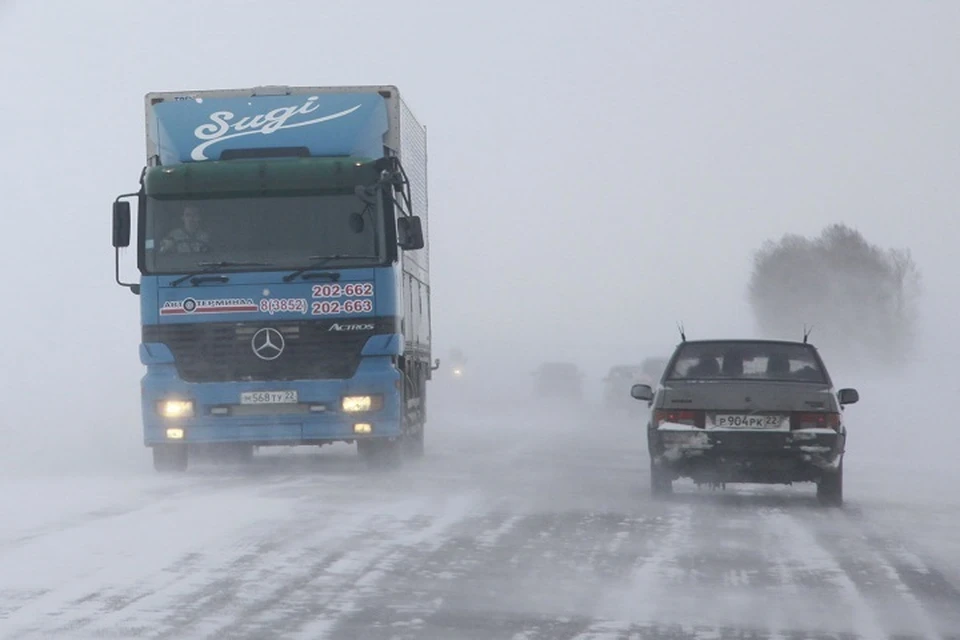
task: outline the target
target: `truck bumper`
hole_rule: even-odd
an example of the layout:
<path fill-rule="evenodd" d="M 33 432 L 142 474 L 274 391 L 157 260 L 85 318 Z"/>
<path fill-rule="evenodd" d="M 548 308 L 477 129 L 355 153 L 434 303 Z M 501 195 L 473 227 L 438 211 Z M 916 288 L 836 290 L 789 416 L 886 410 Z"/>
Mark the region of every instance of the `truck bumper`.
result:
<path fill-rule="evenodd" d="M 681 430 L 659 429 L 651 432 L 650 447 L 651 463 L 670 473 L 674 478 L 687 477 L 698 483 L 755 483 L 788 484 L 796 482 L 817 482 L 826 474 L 837 470 L 841 461 L 845 444 L 845 434 L 822 429 L 768 432 L 737 430 Z"/>
<path fill-rule="evenodd" d="M 388 358 L 365 358 L 352 378 L 341 380 L 302 380 L 267 382 L 191 383 L 180 380 L 173 365 L 152 365 L 141 381 L 144 442 L 147 446 L 170 443 L 242 443 L 262 446 L 279 445 L 318 444 L 366 439 L 395 438 L 400 435 L 402 426 L 400 374 Z M 263 404 L 242 404 L 240 395 L 246 392 L 291 392 L 297 392 L 297 401 L 293 403 Z M 344 412 L 341 399 L 347 396 L 380 396 L 382 407 L 374 411 Z M 179 417 L 161 416 L 161 407 L 168 401 L 192 402 L 192 413 Z"/>

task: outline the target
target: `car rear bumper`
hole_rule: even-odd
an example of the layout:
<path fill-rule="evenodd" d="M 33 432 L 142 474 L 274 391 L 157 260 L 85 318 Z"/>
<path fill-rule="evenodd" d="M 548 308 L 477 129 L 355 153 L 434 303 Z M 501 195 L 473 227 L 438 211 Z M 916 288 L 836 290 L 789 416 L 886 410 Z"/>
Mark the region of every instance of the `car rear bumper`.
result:
<path fill-rule="evenodd" d="M 683 430 L 661 429 L 651 431 L 650 450 L 652 463 L 670 472 L 675 477 L 686 477 L 702 483 L 723 482 L 778 483 L 816 482 L 825 474 L 836 470 L 842 458 L 846 435 L 826 429 L 783 431 L 709 430 L 692 428 Z"/>

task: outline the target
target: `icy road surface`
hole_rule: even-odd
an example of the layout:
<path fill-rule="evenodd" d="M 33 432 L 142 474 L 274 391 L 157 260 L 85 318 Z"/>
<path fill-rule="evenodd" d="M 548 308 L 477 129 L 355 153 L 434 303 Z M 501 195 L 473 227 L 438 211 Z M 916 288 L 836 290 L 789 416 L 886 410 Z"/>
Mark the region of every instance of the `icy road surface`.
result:
<path fill-rule="evenodd" d="M 432 414 L 427 457 L 398 471 L 369 473 L 348 446 L 261 453 L 248 468 L 204 466 L 181 477 L 155 476 L 142 450 L 111 472 L 78 472 L 66 477 L 7 470 L 0 487 L 0 638 L 229 638 L 248 639 L 293 638 L 662 639 L 960 638 L 960 502 L 953 464 L 924 461 L 887 427 L 863 424 L 854 430 L 847 465 L 847 505 L 842 511 L 819 508 L 812 487 L 734 487 L 715 492 L 679 482 L 669 503 L 650 500 L 641 425 L 608 421 L 596 410 L 529 419 L 520 412 L 477 418 L 439 408 Z M 868 427 L 888 439 L 865 445 Z M 938 446 L 956 450 L 955 435 Z"/>

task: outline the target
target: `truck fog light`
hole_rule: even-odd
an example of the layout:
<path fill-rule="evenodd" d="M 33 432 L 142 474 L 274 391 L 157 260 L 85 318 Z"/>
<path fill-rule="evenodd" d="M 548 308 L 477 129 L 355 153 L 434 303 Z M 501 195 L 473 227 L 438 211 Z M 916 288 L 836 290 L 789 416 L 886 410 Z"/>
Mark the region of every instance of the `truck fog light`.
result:
<path fill-rule="evenodd" d="M 353 425 L 353 429 L 355 434 L 368 434 L 372 433 L 372 425 L 367 423 L 358 423 Z"/>
<path fill-rule="evenodd" d="M 167 428 L 166 431 L 166 438 L 173 440 L 180 440 L 184 438 L 184 430 L 181 428 Z"/>

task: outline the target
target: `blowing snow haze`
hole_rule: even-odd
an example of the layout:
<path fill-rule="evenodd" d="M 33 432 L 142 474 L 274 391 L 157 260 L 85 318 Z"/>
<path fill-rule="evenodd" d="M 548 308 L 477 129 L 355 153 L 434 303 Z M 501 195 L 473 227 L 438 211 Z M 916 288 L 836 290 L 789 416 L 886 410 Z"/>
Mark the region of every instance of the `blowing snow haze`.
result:
<path fill-rule="evenodd" d="M 953 229 L 960 188 L 960 86 L 954 80 L 960 53 L 960 4 L 946 0 L 821 2 L 569 2 L 407 3 L 213 2 L 0 2 L 0 165 L 4 284 L 2 417 L 0 563 L 0 637 L 110 633 L 117 637 L 432 637 L 662 637 L 660 625 L 702 625 L 719 633 L 936 637 L 960 627 L 950 603 L 960 601 L 956 452 L 960 439 L 942 417 L 960 389 L 952 364 L 960 352 L 952 321 L 960 311 Z M 267 87 L 350 87 L 394 84 L 428 135 L 431 358 L 442 360 L 431 383 L 425 457 L 399 470 L 367 475 L 351 445 L 259 452 L 244 467 L 200 465 L 181 476 L 155 475 L 144 439 L 141 399 L 141 299 L 115 284 L 110 209 L 116 195 L 137 191 L 145 160 L 145 94 Z M 622 411 L 609 405 L 609 369 L 672 354 L 681 322 L 689 339 L 768 337 L 799 341 L 807 324 L 838 387 L 857 387 L 862 400 L 842 410 L 849 431 L 845 509 L 822 511 L 809 487 L 731 487 L 715 493 L 678 479 L 673 503 L 649 497 L 648 406 L 631 398 Z M 544 362 L 576 365 L 579 391 L 540 397 L 534 372 Z M 232 266 L 226 253 L 204 269 L 253 291 L 320 284 L 299 277 L 269 286 Z M 356 252 L 385 238 L 347 206 Z M 256 206 L 229 220 L 221 228 L 258 239 Z M 139 281 L 135 246 L 121 250 L 121 279 Z M 197 287 L 189 281 L 169 289 L 173 304 Z M 236 123 L 220 116 L 210 137 Z M 181 200 L 159 212 L 174 221 Z M 912 403 L 937 397 L 938 408 Z M 172 541 L 163 531 L 190 530 Z"/>

